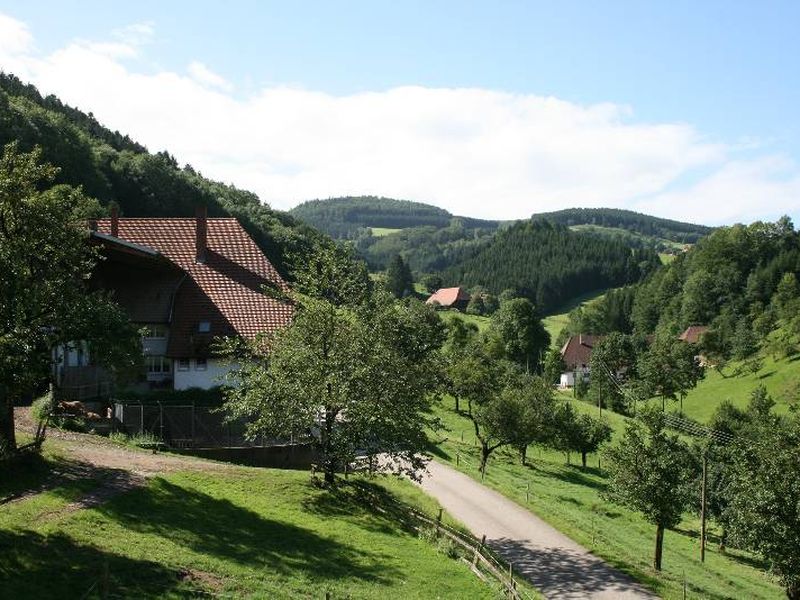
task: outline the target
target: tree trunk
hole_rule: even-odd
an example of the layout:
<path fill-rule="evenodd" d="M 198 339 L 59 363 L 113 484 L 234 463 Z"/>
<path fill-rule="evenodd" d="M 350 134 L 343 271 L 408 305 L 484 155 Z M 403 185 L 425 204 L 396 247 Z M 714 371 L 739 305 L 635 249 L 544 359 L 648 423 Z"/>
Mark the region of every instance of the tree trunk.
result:
<path fill-rule="evenodd" d="M 659 524 L 657 526 L 653 566 L 656 571 L 661 571 L 664 529 L 663 525 Z"/>
<path fill-rule="evenodd" d="M 527 446 L 524 446 L 519 449 L 519 450 L 521 461 L 522 466 L 526 465 Z"/>
<path fill-rule="evenodd" d="M 800 600 L 800 581 L 795 580 L 788 584 L 786 588 L 786 593 L 788 600 Z"/>
<path fill-rule="evenodd" d="M 336 412 L 327 406 L 325 409 L 325 422 L 321 437 L 323 457 L 323 462 L 324 482 L 326 487 L 331 487 L 335 482 L 335 477 L 336 459 L 333 453 L 332 434 L 334 424 L 336 416 Z"/>
<path fill-rule="evenodd" d="M 726 554 L 727 531 L 723 526 L 719 539 L 719 553 L 723 555 Z"/>
<path fill-rule="evenodd" d="M 480 470 L 483 476 L 485 474 L 486 466 L 491 450 L 485 442 L 481 442 L 481 453 Z"/>
<path fill-rule="evenodd" d="M 585 469 L 587 466 L 587 452 L 583 451 L 581 452 L 582 466 Z"/>
<path fill-rule="evenodd" d="M 0 457 L 4 452 L 11 454 L 16 450 L 16 442 L 14 424 L 14 410 L 13 403 L 10 397 L 2 398 L 0 406 Z"/>
<path fill-rule="evenodd" d="M 460 413 L 460 407 L 459 400 L 458 396 L 455 396 L 455 411 L 456 413 Z"/>

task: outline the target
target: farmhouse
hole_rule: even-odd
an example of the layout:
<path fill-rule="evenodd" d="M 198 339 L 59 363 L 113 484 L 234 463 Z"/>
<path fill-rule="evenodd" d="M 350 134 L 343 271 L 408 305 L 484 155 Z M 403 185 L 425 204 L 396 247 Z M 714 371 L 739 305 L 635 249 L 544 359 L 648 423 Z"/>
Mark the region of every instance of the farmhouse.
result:
<path fill-rule="evenodd" d="M 560 383 L 561 388 L 573 387 L 578 378 L 588 383 L 590 376 L 590 365 L 593 348 L 602 338 L 602 336 L 581 334 L 571 336 L 564 345 L 561 350 L 561 356 L 567 370 L 561 374 Z"/>
<path fill-rule="evenodd" d="M 470 295 L 467 291 L 460 287 L 453 287 L 449 288 L 442 288 L 438 290 L 427 299 L 425 303 L 444 308 L 451 308 L 463 311 L 466 307 L 470 300 Z"/>
<path fill-rule="evenodd" d="M 698 325 L 694 325 L 688 327 L 679 337 L 680 340 L 691 344 L 696 344 L 700 342 L 702 338 L 707 332 L 709 328 L 706 326 Z"/>
<path fill-rule="evenodd" d="M 97 245 L 103 257 L 93 274 L 89 287 L 111 291 L 114 299 L 127 311 L 130 320 L 142 327 L 145 368 L 140 386 L 146 388 L 208 388 L 218 384 L 217 379 L 228 367 L 212 354 L 212 342 L 217 337 L 238 336 L 246 338 L 285 327 L 290 321 L 293 312 L 290 304 L 263 293 L 265 285 L 287 293 L 289 287 L 235 218 L 208 218 L 205 209 L 198 209 L 196 218 L 119 218 L 116 214 L 92 224 L 90 243 Z M 108 395 L 109 382 L 102 371 L 91 364 L 90 350 L 79 343 L 55 351 L 56 385 L 61 389 L 70 391 L 73 399 Z"/>

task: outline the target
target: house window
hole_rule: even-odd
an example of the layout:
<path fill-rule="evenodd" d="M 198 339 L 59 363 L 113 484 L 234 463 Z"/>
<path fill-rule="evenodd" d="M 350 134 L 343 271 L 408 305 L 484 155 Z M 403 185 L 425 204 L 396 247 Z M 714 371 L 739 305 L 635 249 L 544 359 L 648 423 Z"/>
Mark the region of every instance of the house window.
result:
<path fill-rule="evenodd" d="M 201 333 L 209 333 L 211 328 L 211 323 L 207 321 L 203 321 L 198 323 L 198 332 Z"/>
<path fill-rule="evenodd" d="M 186 358 L 180 358 L 182 359 L 178 359 L 177 370 L 180 371 L 188 371 L 190 368 L 190 359 Z"/>
<path fill-rule="evenodd" d="M 203 358 L 199 358 L 195 359 L 195 370 L 199 371 L 203 371 L 207 370 L 207 359 Z"/>
<path fill-rule="evenodd" d="M 172 369 L 171 359 L 163 356 L 156 356 L 150 355 L 145 357 L 145 363 L 148 374 L 160 375 L 161 374 L 170 374 Z"/>
<path fill-rule="evenodd" d="M 165 325 L 159 324 L 149 324 L 144 327 L 144 333 L 143 337 L 153 339 L 165 339 L 167 336 L 167 329 Z"/>

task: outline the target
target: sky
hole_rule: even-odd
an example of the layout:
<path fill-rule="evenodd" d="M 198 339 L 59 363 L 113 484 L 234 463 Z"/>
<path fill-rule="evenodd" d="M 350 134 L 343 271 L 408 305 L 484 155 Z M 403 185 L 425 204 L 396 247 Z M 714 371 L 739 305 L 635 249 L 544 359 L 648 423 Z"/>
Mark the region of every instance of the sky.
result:
<path fill-rule="evenodd" d="M 165 150 L 207 176 L 251 190 L 275 208 L 287 209 L 307 199 L 351 195 L 378 195 L 428 202 L 465 216 L 510 219 L 567 207 L 615 207 L 712 225 L 800 215 L 800 69 L 799 2 L 684 1 L 537 2 L 489 1 L 190 2 L 0 1 L 0 68 L 89 113 L 155 151 Z"/>

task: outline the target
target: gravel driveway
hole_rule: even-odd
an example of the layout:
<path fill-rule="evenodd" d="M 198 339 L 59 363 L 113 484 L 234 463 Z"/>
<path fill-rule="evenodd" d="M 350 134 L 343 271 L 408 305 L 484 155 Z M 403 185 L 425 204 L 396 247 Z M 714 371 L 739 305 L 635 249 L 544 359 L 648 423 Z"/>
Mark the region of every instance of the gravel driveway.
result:
<path fill-rule="evenodd" d="M 628 576 L 615 569 L 522 507 L 456 470 L 432 460 L 421 484 L 424 490 L 439 501 L 448 512 L 463 523 L 477 536 L 486 535 L 488 544 L 513 565 L 515 572 L 524 576 L 547 598 L 565 599 L 630 600 L 658 598 Z"/>

